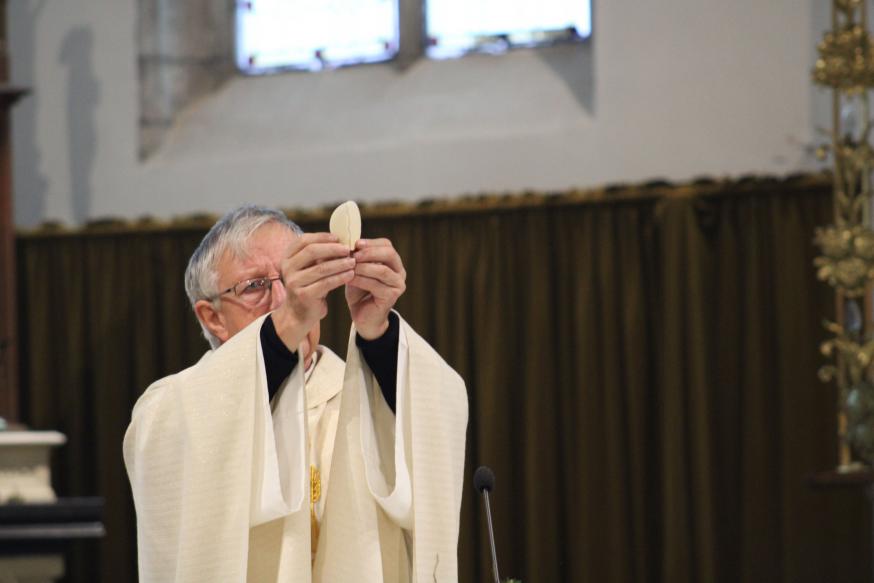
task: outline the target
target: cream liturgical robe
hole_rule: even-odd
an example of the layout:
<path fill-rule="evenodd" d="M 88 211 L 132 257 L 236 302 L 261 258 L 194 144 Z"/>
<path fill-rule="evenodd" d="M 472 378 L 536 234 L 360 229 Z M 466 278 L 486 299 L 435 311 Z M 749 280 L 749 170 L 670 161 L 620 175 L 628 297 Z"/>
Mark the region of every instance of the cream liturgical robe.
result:
<path fill-rule="evenodd" d="M 311 372 L 298 365 L 269 404 L 260 341 L 261 317 L 192 367 L 152 384 L 137 402 L 124 441 L 124 456 L 136 506 L 140 581 L 144 583 L 242 582 L 391 583 L 397 582 L 438 583 L 457 581 L 457 548 L 468 403 L 462 379 L 401 318 L 399 342 L 396 415 L 390 411 L 351 334 L 346 363 L 322 346 Z M 322 495 L 314 510 L 321 526 L 314 558 L 311 552 L 310 464 L 321 471 Z"/>

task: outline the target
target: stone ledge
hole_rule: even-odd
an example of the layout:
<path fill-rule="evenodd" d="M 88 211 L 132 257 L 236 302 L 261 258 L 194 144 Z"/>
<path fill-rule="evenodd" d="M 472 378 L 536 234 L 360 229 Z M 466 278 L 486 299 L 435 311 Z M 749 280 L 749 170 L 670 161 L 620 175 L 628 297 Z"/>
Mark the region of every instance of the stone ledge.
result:
<path fill-rule="evenodd" d="M 57 446 L 65 444 L 67 439 L 65 435 L 56 431 L 2 431 L 0 434 L 0 447 L 7 446 Z"/>

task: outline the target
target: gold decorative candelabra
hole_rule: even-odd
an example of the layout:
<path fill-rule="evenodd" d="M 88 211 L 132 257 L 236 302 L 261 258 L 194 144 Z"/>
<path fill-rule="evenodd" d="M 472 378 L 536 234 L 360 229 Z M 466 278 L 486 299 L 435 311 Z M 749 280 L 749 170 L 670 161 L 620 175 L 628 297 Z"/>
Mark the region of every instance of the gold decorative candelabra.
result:
<path fill-rule="evenodd" d="M 874 85 L 874 45 L 868 31 L 866 0 L 832 0 L 832 29 L 826 32 L 818 47 L 819 55 L 813 74 L 814 83 L 832 89 L 833 115 L 830 143 L 819 148 L 818 154 L 822 160 L 830 154 L 834 163 L 834 224 L 817 230 L 815 240 L 822 253 L 815 261 L 819 278 L 828 282 L 836 290 L 837 322 L 825 323 L 833 337 L 822 344 L 822 353 L 834 357 L 834 363 L 821 368 L 820 376 L 823 381 L 836 381 L 838 390 L 839 472 L 851 472 L 874 464 L 874 369 L 874 325 L 871 283 L 874 279 L 874 231 L 872 225 L 872 187 L 871 172 L 874 165 L 874 151 L 869 141 L 872 125 L 868 93 Z"/>

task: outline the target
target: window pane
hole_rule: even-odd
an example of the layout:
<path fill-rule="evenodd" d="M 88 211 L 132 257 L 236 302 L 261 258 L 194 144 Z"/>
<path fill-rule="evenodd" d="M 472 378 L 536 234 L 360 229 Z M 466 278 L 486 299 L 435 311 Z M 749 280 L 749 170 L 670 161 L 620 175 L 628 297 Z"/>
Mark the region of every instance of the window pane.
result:
<path fill-rule="evenodd" d="M 256 73 L 285 68 L 292 68 L 316 70 L 326 67 L 355 63 L 374 62 L 389 59 L 397 52 L 398 36 L 397 0 L 252 0 L 247 2 L 237 1 L 237 64 L 242 71 Z"/>
<path fill-rule="evenodd" d="M 427 0 L 426 5 L 427 34 L 429 43 L 428 55 L 435 58 L 454 57 L 469 51 L 500 52 L 512 46 L 530 46 L 564 40 L 575 40 L 589 37 L 591 33 L 591 0 Z"/>

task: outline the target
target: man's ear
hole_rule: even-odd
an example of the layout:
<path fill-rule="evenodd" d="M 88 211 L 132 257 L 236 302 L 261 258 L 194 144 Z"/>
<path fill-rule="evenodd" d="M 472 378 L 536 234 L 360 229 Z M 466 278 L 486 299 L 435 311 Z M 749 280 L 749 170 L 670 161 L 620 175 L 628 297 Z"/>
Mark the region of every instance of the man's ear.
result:
<path fill-rule="evenodd" d="M 195 303 L 194 310 L 196 315 L 200 322 L 216 337 L 223 343 L 230 337 L 222 314 L 218 312 L 212 302 L 205 300 L 199 300 Z"/>

